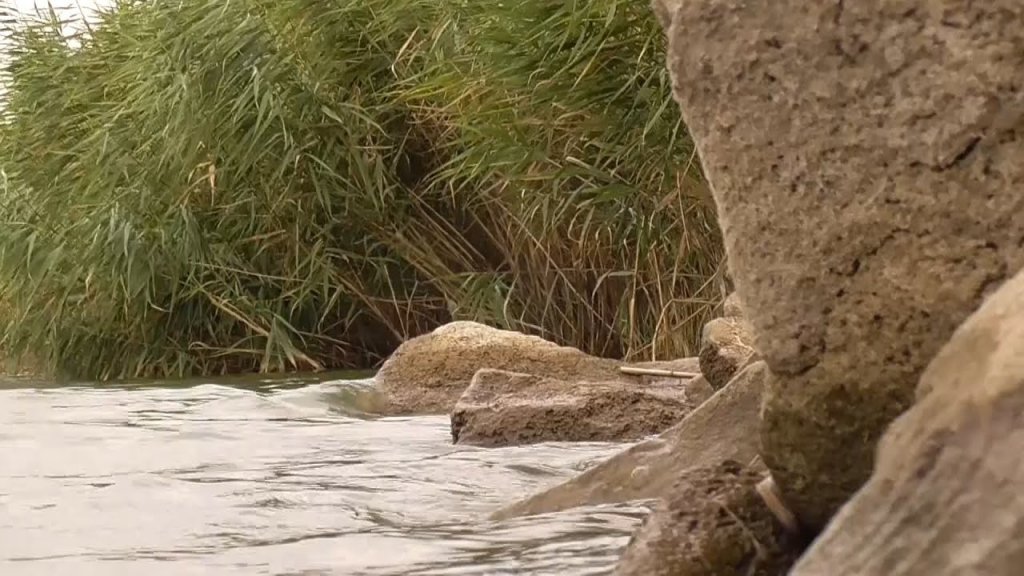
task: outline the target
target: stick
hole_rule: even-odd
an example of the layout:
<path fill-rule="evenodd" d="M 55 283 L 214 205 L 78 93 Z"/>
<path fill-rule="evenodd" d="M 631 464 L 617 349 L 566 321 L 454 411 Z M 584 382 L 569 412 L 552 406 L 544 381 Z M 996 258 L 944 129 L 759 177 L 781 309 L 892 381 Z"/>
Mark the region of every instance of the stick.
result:
<path fill-rule="evenodd" d="M 777 486 L 774 482 L 773 478 L 769 475 L 756 485 L 756 491 L 765 503 L 767 507 L 785 529 L 794 534 L 799 533 L 800 527 L 795 515 L 790 511 L 784 503 Z"/>
<path fill-rule="evenodd" d="M 696 378 L 702 375 L 698 372 L 687 372 L 661 369 L 621 366 L 620 371 L 625 374 L 636 375 L 640 375 L 657 376 L 679 378 Z"/>

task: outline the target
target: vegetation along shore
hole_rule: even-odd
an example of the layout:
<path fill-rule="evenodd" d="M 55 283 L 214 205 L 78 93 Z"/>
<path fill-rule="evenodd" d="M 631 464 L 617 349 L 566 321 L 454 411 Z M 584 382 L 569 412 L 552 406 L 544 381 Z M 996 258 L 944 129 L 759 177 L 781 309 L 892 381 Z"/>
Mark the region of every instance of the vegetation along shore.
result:
<path fill-rule="evenodd" d="M 604 357 L 647 360 L 695 355 L 700 328 L 724 294 L 721 239 L 691 141 L 672 100 L 663 33 L 644 2 L 610 0 L 582 3 L 437 0 L 126 1 L 103 11 L 75 35 L 47 14 L 6 26 L 12 49 L 3 80 L 7 86 L 0 137 L 3 178 L 0 207 L 0 331 L 8 355 L 34 355 L 38 366 L 75 377 L 104 378 L 377 366 L 399 343 L 452 320 L 471 320 L 536 335 Z"/>

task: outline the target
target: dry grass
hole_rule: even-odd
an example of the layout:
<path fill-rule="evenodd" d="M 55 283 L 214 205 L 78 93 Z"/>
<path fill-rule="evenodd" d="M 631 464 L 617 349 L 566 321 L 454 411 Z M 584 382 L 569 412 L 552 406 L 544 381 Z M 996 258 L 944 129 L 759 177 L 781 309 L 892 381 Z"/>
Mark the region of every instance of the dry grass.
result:
<path fill-rule="evenodd" d="M 1 126 L 0 293 L 9 311 L 0 319 L 3 346 L 15 354 L 36 353 L 50 369 L 96 378 L 372 366 L 404 339 L 456 317 L 521 330 L 608 357 L 661 358 L 693 354 L 700 327 L 720 298 L 721 245 L 689 139 L 670 96 L 660 30 L 644 4 L 625 0 L 518 2 L 435 0 L 129 0 L 102 14 L 97 26 L 68 40 L 51 20 L 7 25 L 15 44 Z"/>

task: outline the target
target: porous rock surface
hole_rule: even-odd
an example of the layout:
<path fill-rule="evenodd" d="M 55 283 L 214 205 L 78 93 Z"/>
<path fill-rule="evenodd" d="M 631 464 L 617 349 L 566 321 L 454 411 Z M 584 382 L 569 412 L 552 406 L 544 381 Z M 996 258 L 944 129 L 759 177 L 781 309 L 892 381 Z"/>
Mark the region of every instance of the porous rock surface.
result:
<path fill-rule="evenodd" d="M 635 445 L 576 477 L 501 509 L 491 517 L 497 520 L 559 511 L 581 506 L 660 498 L 669 492 L 675 482 L 686 470 L 716 465 L 728 459 L 746 464 L 755 461 L 758 451 L 758 415 L 767 371 L 763 362 L 753 362 L 746 367 L 726 386 L 717 392 L 680 422 L 653 439 Z"/>
<path fill-rule="evenodd" d="M 478 370 L 486 368 L 497 369 L 571 381 L 601 381 L 622 380 L 632 382 L 642 382 L 650 378 L 624 375 L 619 371 L 624 362 L 591 356 L 577 349 L 558 345 L 538 337 L 496 328 L 473 322 L 459 321 L 444 325 L 431 332 L 406 341 L 387 359 L 375 377 L 376 386 L 384 400 L 382 411 L 389 414 L 438 414 L 450 412 Z M 659 368 L 690 372 L 699 371 L 699 364 L 695 357 L 671 361 L 635 363 L 626 365 L 650 368 Z"/>
<path fill-rule="evenodd" d="M 483 369 L 478 371 L 456 404 L 451 417 L 452 438 L 455 443 L 489 447 L 520 445 L 550 441 L 635 441 L 661 432 L 675 424 L 712 395 L 713 391 L 704 379 L 677 380 L 669 379 L 652 385 L 621 380 L 607 381 L 570 381 L 493 369 Z"/>
<path fill-rule="evenodd" d="M 1024 459 L 1020 456 L 1024 440 L 1024 272 L 1019 272 L 962 325 L 925 371 L 917 390 L 918 402 L 892 425 L 880 442 L 876 469 L 867 484 L 846 504 L 796 567 L 793 576 L 832 576 L 840 566 L 845 576 L 1017 576 L 1024 567 Z"/>
<path fill-rule="evenodd" d="M 715 198 L 733 278 L 754 333 L 754 346 L 770 367 L 762 429 L 763 456 L 789 505 L 806 525 L 819 528 L 871 474 L 875 445 L 886 426 L 912 403 L 914 386 L 928 362 L 981 301 L 1024 263 L 1024 3 L 1017 0 L 975 2 L 904 0 L 809 2 L 794 0 L 657 0 L 656 11 L 667 29 L 674 93 L 697 147 Z"/>
<path fill-rule="evenodd" d="M 744 316 L 742 301 L 737 293 L 733 292 L 724 299 L 722 306 L 723 312 L 723 316 L 728 317 L 740 317 Z"/>
<path fill-rule="evenodd" d="M 763 467 L 742 465 L 734 461 L 726 461 L 714 466 L 687 470 L 629 541 L 615 572 L 617 576 L 783 576 L 792 565 L 800 550 L 794 538 L 783 530 L 756 491 L 756 486 L 766 475 Z"/>

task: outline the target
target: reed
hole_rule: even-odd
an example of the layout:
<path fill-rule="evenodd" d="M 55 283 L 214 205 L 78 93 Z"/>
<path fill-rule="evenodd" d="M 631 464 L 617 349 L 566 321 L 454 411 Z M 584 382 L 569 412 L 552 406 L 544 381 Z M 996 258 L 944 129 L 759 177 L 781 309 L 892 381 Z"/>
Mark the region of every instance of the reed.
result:
<path fill-rule="evenodd" d="M 452 319 L 469 319 L 536 334 L 604 356 L 648 358 L 692 355 L 700 327 L 720 298 L 722 250 L 691 143 L 671 98 L 661 33 L 644 4 L 625 0 L 507 2 L 447 0 L 122 0 L 73 36 L 52 15 L 4 25 L 14 47 L 3 77 L 7 88 L 0 127 L 0 293 L 6 313 L 0 319 L 3 350 L 38 357 L 48 368 L 81 377 L 106 378 L 373 366 L 403 340 Z"/>

